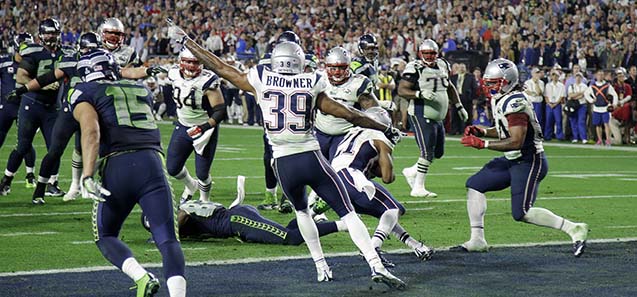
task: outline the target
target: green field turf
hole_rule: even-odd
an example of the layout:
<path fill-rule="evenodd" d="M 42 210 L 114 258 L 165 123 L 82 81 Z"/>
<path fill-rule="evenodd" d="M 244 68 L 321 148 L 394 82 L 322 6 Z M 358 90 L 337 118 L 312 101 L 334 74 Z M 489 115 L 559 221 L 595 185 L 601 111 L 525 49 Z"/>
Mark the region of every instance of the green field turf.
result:
<path fill-rule="evenodd" d="M 637 196 L 634 185 L 637 180 L 637 152 L 567 147 L 547 147 L 549 162 L 549 174 L 541 185 L 536 206 L 545 207 L 572 220 L 588 222 L 590 229 L 590 239 L 635 237 L 637 223 L 634 214 Z M 92 242 L 92 234 L 90 214 L 92 202 L 84 199 L 63 203 L 60 198 L 47 198 L 45 206 L 32 206 L 31 191 L 24 186 L 24 167 L 21 167 L 15 178 L 10 195 L 0 199 L 0 272 L 99 266 L 109 265 Z M 464 184 L 467 178 L 498 153 L 464 148 L 456 140 L 448 140 L 445 158 L 434 162 L 427 179 L 427 188 L 439 194 L 439 198 L 423 199 L 409 197 L 409 188 L 399 171 L 415 162 L 418 152 L 414 139 L 408 138 L 398 145 L 394 155 L 397 180 L 387 188 L 407 207 L 407 213 L 401 220 L 402 225 L 415 237 L 434 247 L 444 247 L 464 242 L 469 236 Z M 236 175 L 246 175 L 247 203 L 255 205 L 262 200 L 264 188 L 262 157 L 262 130 L 222 127 L 219 145 L 211 173 L 214 181 L 213 200 L 227 205 L 235 198 Z M 511 217 L 507 190 L 488 194 L 489 201 L 485 225 L 487 239 L 490 244 L 542 242 L 570 239 L 564 234 L 557 231 L 514 222 Z M 242 243 L 232 239 L 201 242 L 182 242 L 187 262 L 273 256 L 308 255 L 307 248 Z M 132 248 L 139 262 L 160 262 L 160 255 L 153 245 L 145 242 L 150 235 L 139 225 L 139 212 L 137 208 L 124 225 L 121 238 Z M 325 252 L 354 252 L 355 248 L 347 234 L 342 233 L 321 238 Z M 65 191 L 70 183 L 71 150 L 67 149 L 60 170 L 61 186 Z M 0 153 L 0 167 L 4 168 L 11 148 L 15 142 L 13 129 Z M 270 211 L 264 215 L 285 225 L 293 216 Z M 42 138 L 38 136 L 35 142 L 38 154 L 37 168 L 45 152 Z M 167 146 L 172 128 L 170 124 L 162 124 L 162 141 Z M 391 239 L 385 243 L 384 250 L 404 248 L 401 242 Z M 377 222 L 368 217 L 363 217 L 371 231 Z M 183 186 L 173 181 L 176 194 L 180 194 Z M 194 164 L 189 161 L 188 166 L 194 175 Z M 335 217 L 334 212 L 327 212 L 331 219 Z"/>

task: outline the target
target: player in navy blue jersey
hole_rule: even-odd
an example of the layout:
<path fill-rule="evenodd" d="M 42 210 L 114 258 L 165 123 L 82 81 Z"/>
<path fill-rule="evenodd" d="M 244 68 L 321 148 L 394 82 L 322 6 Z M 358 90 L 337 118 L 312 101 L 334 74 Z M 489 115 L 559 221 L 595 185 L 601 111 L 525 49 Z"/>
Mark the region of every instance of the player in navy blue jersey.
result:
<path fill-rule="evenodd" d="M 207 67 L 223 78 L 228 80 L 241 89 L 254 94 L 263 113 L 264 127 L 273 151 L 273 169 L 284 193 L 294 206 L 299 227 L 316 267 L 318 282 L 332 281 L 332 273 L 324 257 L 316 226 L 310 215 L 305 190 L 306 185 L 312 187 L 321 197 L 325 197 L 347 226 L 351 239 L 362 252 L 371 270 L 372 281 L 386 283 L 390 288 L 403 289 L 407 286 L 383 266 L 376 252 L 373 248 L 365 226 L 353 209 L 343 183 L 319 151 L 319 145 L 313 134 L 312 115 L 315 108 L 327 113 L 344 118 L 356 125 L 383 131 L 394 143 L 400 140 L 400 133 L 396 128 L 376 122 L 359 111 L 347 107 L 333 100 L 326 93 L 327 79 L 317 73 L 304 73 L 305 65 L 305 54 L 298 44 L 290 42 L 283 42 L 275 46 L 272 52 L 271 70 L 262 65 L 252 67 L 247 73 L 240 72 L 197 44 L 188 37 L 182 29 L 172 26 L 169 30 L 169 35 L 183 44 Z"/>
<path fill-rule="evenodd" d="M 13 124 L 17 119 L 20 103 L 18 97 L 13 98 L 9 98 L 9 94 L 16 88 L 15 76 L 18 68 L 20 59 L 19 52 L 21 46 L 33 43 L 33 37 L 28 33 L 25 32 L 17 34 L 14 38 L 13 48 L 14 52 L 13 56 L 6 54 L 0 55 L 0 148 L 3 145 L 9 130 Z M 26 178 L 26 188 L 32 188 L 35 184 L 34 166 L 35 164 L 35 149 L 31 146 L 24 158 L 25 160 L 27 173 Z M 7 189 L 0 188 L 0 194 L 5 195 L 10 191 L 7 185 Z"/>
<path fill-rule="evenodd" d="M 353 58 L 350 65 L 351 70 L 355 74 L 360 74 L 370 79 L 375 86 L 378 82 L 378 43 L 376 38 L 372 33 L 367 33 L 362 35 L 359 39 L 358 45 L 359 55 Z"/>
<path fill-rule="evenodd" d="M 41 89 L 41 86 L 63 80 L 59 95 L 60 109 L 52 131 L 53 139 L 46 156 L 42 159 L 37 184 L 32 197 L 33 204 L 40 204 L 44 203 L 45 188 L 51 176 L 55 174 L 56 169 L 71 137 L 79 130 L 79 126 L 73 117 L 70 106 L 68 94 L 81 79 L 76 72 L 76 64 L 80 55 L 94 49 L 103 48 L 100 36 L 93 32 L 88 32 L 81 35 L 78 41 L 79 52 L 74 52 L 65 54 L 54 70 L 39 76 L 28 83 L 23 87 L 17 89 L 12 95 L 19 96 L 29 90 L 33 91 Z M 126 68 L 121 70 L 122 76 L 128 78 L 141 78 L 155 73 L 153 68 L 145 68 Z M 79 193 L 79 175 L 73 170 L 73 182 L 78 184 L 74 187 L 72 183 L 69 193 L 63 197 L 63 201 L 73 200 Z M 74 152 L 81 156 L 79 144 L 76 140 L 76 148 Z M 74 167 L 78 164 L 74 161 Z"/>
<path fill-rule="evenodd" d="M 571 237 L 573 244 L 572 250 L 575 257 L 580 257 L 586 246 L 588 227 L 586 223 L 575 223 L 557 215 L 547 209 L 534 206 L 540 183 L 548 173 L 548 163 L 544 154 L 542 132 L 531 102 L 519 88 L 519 75 L 516 65 L 508 59 L 495 59 L 486 66 L 484 77 L 484 89 L 491 102 L 495 126 L 487 129 L 475 126 L 467 126 L 461 142 L 464 146 L 503 152 L 504 156 L 493 159 L 467 180 L 467 207 L 471 231 L 471 239 L 457 247 L 458 250 L 473 252 L 487 251 L 488 247 L 484 234 L 484 219 L 487 203 L 485 193 L 511 188 L 511 213 L 514 220 L 563 231 Z M 479 137 L 499 138 L 495 140 L 484 140 Z"/>
<path fill-rule="evenodd" d="M 119 67 L 110 53 L 100 49 L 79 57 L 77 70 L 83 82 L 76 85 L 69 96 L 75 119 L 80 123 L 83 161 L 82 196 L 95 199 L 93 214 L 93 227 L 96 244 L 106 259 L 134 280 L 137 286 L 137 296 L 152 296 L 159 287 L 159 281 L 136 261 L 131 251 L 118 237 L 122 225 L 135 205 L 139 204 L 148 217 L 155 243 L 162 256 L 164 273 L 170 296 L 186 296 L 186 281 L 184 277 L 184 259 L 176 232 L 171 191 L 163 165 L 159 131 L 152 112 L 153 97 L 148 89 L 131 81 L 120 79 Z M 101 185 L 93 176 L 99 170 Z M 99 155 L 101 160 L 99 166 L 95 163 Z"/>

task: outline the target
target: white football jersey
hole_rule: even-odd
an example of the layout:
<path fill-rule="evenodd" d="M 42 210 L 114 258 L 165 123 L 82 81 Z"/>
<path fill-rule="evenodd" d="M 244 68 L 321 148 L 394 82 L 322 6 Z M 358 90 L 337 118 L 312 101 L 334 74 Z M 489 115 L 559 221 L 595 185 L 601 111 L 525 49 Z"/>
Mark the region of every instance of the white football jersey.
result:
<path fill-rule="evenodd" d="M 386 143 L 391 149 L 393 146 L 382 132 L 376 130 L 357 127 L 352 129 L 351 129 L 338 146 L 334 157 L 331 163 L 336 172 L 344 168 L 349 168 L 360 171 L 366 174 L 368 169 L 378 160 L 378 153 L 373 143 L 375 139 Z"/>
<path fill-rule="evenodd" d="M 316 97 L 327 88 L 328 83 L 326 78 L 316 73 L 304 73 L 296 75 L 283 75 L 270 71 L 263 65 L 258 65 L 249 69 L 247 79 L 255 90 L 256 99 L 262 111 L 264 127 L 268 140 L 273 150 L 273 157 L 277 158 L 285 156 L 319 149 L 319 145 L 312 132 L 312 112 L 316 105 Z"/>
<path fill-rule="evenodd" d="M 360 74 L 352 74 L 348 81 L 340 85 L 334 85 L 328 84 L 326 92 L 327 95 L 336 101 L 350 107 L 354 107 L 358 100 L 359 96 L 366 93 L 370 94 L 373 93 L 373 85 L 370 79 Z M 352 124 L 344 119 L 335 117 L 318 111 L 315 120 L 315 127 L 322 132 L 329 135 L 341 135 L 347 133 L 353 126 Z"/>
<path fill-rule="evenodd" d="M 542 142 L 543 137 L 541 129 L 534 112 L 531 101 L 521 92 L 517 91 L 504 95 L 500 99 L 493 98 L 491 101 L 495 126 L 500 139 L 510 138 L 510 133 L 506 116 L 515 113 L 523 113 L 527 115 L 529 119 L 530 126 L 527 130 L 527 132 L 522 149 L 512 151 L 504 152 L 505 157 L 510 160 L 514 160 L 523 156 L 536 154 L 544 151 Z"/>
<path fill-rule="evenodd" d="M 117 63 L 120 67 L 124 68 L 132 64 L 132 66 L 139 63 L 139 58 L 133 47 L 126 45 L 121 45 L 118 49 L 111 51 L 111 53 Z"/>
<path fill-rule="evenodd" d="M 182 76 L 178 65 L 174 65 L 168 72 L 168 78 L 173 87 L 173 99 L 177 107 L 178 121 L 183 125 L 189 127 L 202 124 L 208 121 L 209 116 L 207 111 L 204 107 L 210 107 L 205 96 L 205 91 L 218 88 L 220 82 L 218 76 L 213 72 L 205 69 L 196 77 L 190 79 L 186 79 Z"/>
<path fill-rule="evenodd" d="M 447 88 L 451 83 L 449 79 L 450 75 L 450 66 L 445 60 L 438 58 L 436 61 L 436 67 L 428 67 L 420 60 L 411 61 L 407 64 L 403 73 L 404 78 L 411 81 L 417 85 L 419 90 L 429 90 L 436 94 L 434 101 L 421 99 L 409 100 L 408 115 L 422 116 L 434 120 L 443 120 L 446 116 L 448 108 L 449 100 L 447 93 Z"/>

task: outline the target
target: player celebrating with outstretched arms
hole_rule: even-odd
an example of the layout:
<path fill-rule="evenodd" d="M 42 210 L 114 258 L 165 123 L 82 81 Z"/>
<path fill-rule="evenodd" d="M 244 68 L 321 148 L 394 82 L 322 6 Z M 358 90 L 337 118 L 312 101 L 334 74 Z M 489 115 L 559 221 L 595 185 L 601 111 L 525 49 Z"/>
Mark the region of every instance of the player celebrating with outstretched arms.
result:
<path fill-rule="evenodd" d="M 277 44 L 272 53 L 271 70 L 262 65 L 252 67 L 246 74 L 232 67 L 188 38 L 183 30 L 173 25 L 169 30 L 172 38 L 180 40 L 205 66 L 243 90 L 254 94 L 263 113 L 264 125 L 267 137 L 273 148 L 273 168 L 282 189 L 294 206 L 300 231 L 309 249 L 316 266 L 319 282 L 332 280 L 332 273 L 324 257 L 320 243 L 317 228 L 311 217 L 304 187 L 309 186 L 317 192 L 319 196 L 326 197 L 328 203 L 347 225 L 351 238 L 363 254 L 370 266 L 373 281 L 386 283 L 391 288 L 404 289 L 406 284 L 386 270 L 373 247 L 365 226 L 354 210 L 344 185 L 326 159 L 320 154 L 318 142 L 314 136 L 311 118 L 313 109 L 317 108 L 321 111 L 346 119 L 355 125 L 383 131 L 394 143 L 400 140 L 400 132 L 391 126 L 381 124 L 366 116 L 361 112 L 347 107 L 331 99 L 324 91 L 328 85 L 326 79 L 316 72 L 304 73 L 305 55 L 298 43 L 284 42 Z"/>
<path fill-rule="evenodd" d="M 485 69 L 484 80 L 485 93 L 491 97 L 492 111 L 497 126 L 486 129 L 475 126 L 466 127 L 461 143 L 465 146 L 480 149 L 489 149 L 504 152 L 504 157 L 495 158 L 467 180 L 467 207 L 471 229 L 471 239 L 457 248 L 466 251 L 487 251 L 487 243 L 484 237 L 484 217 L 486 210 L 486 192 L 502 190 L 511 187 L 511 199 L 512 215 L 515 220 L 564 231 L 572 238 L 574 255 L 578 257 L 584 252 L 589 227 L 583 223 L 574 223 L 557 215 L 546 209 L 533 206 L 539 185 L 548 172 L 548 164 L 544 154 L 541 129 L 533 110 L 532 104 L 521 91 L 517 90 L 519 74 L 515 64 L 505 59 L 497 59 L 490 62 Z M 485 141 L 478 137 L 485 137 L 499 138 L 499 140 Z"/>

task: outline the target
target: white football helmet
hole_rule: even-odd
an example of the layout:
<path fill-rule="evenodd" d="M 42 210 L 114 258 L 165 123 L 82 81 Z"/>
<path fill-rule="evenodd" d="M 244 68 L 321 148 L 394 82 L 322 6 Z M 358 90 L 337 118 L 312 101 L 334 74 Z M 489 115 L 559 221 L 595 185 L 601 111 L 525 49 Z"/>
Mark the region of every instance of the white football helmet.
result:
<path fill-rule="evenodd" d="M 437 44 L 434 40 L 430 39 L 426 39 L 419 45 L 418 54 L 419 58 L 427 65 L 430 66 L 434 65 L 438 56 L 439 48 Z"/>
<path fill-rule="evenodd" d="M 344 83 L 351 75 L 350 67 L 351 59 L 350 53 L 344 48 L 339 46 L 331 49 L 327 54 L 325 60 L 326 69 L 327 75 L 329 80 L 332 85 L 338 85 Z"/>
<path fill-rule="evenodd" d="M 125 39 L 125 28 L 122 22 L 117 18 L 108 18 L 99 26 L 99 31 L 102 36 L 103 45 L 108 49 L 112 51 L 117 49 L 124 43 Z"/>
<path fill-rule="evenodd" d="M 300 45 L 292 42 L 285 41 L 276 45 L 273 50 L 271 56 L 271 61 L 272 71 L 275 72 L 285 74 L 299 74 L 304 72 L 305 60 L 305 55 Z"/>
<path fill-rule="evenodd" d="M 500 58 L 490 62 L 485 69 L 483 77 L 485 93 L 490 97 L 499 94 L 505 94 L 511 92 L 519 82 L 519 74 L 516 65 L 510 60 Z"/>
<path fill-rule="evenodd" d="M 179 58 L 179 65 L 181 74 L 186 78 L 193 78 L 198 76 L 203 70 L 203 66 L 200 62 L 192 53 L 192 52 L 185 47 L 184 46 L 180 53 Z"/>

